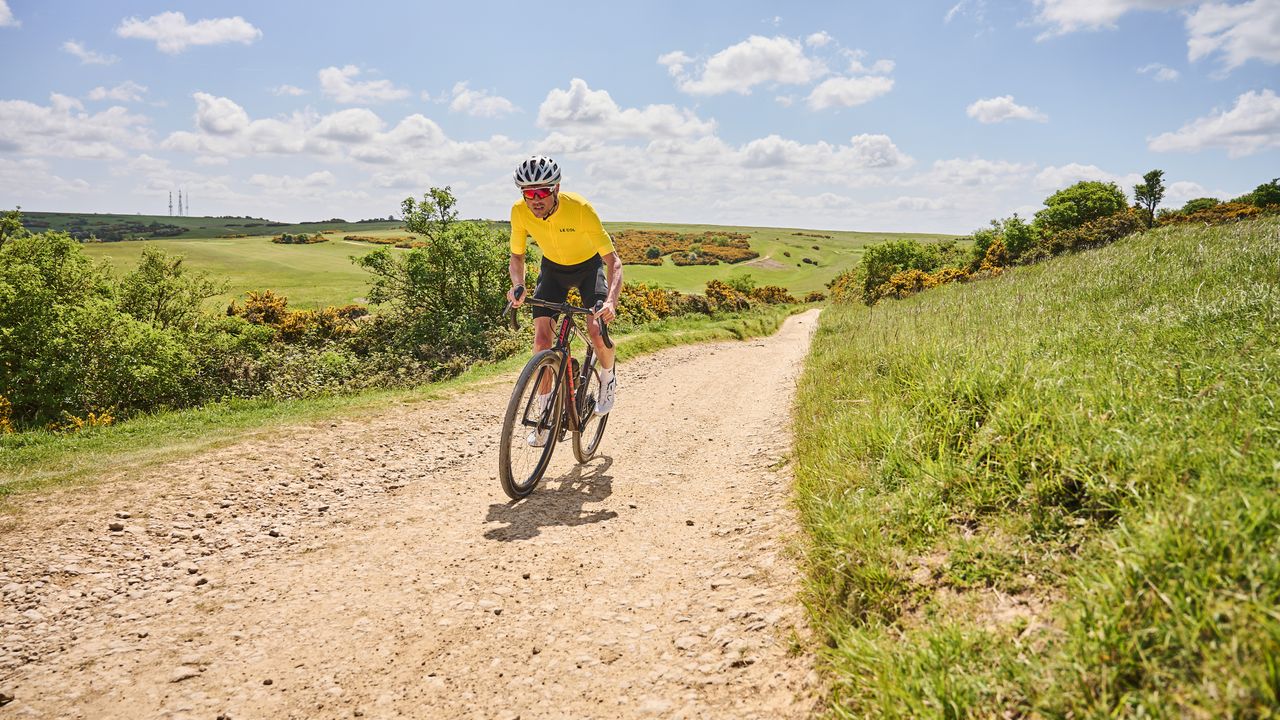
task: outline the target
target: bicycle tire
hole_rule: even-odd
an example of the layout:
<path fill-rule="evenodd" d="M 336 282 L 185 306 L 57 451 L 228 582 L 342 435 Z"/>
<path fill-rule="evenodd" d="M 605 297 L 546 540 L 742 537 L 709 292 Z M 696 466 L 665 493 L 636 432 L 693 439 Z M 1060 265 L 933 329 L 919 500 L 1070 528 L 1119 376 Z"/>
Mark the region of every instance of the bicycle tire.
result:
<path fill-rule="evenodd" d="M 560 372 L 563 361 L 562 355 L 554 350 L 545 350 L 532 357 L 522 371 L 515 385 L 505 414 L 499 448 L 499 477 L 503 491 L 514 500 L 527 497 L 540 481 L 548 466 L 555 447 L 561 423 L 562 411 L 560 400 Z M 535 410 L 539 386 L 546 373 L 550 373 L 552 380 L 552 400 L 548 408 L 539 414 Z M 547 442 L 538 450 L 528 442 L 528 434 L 541 430 L 548 431 Z"/>
<path fill-rule="evenodd" d="M 580 465 L 591 460 L 598 451 L 608 419 L 608 414 L 595 416 L 594 407 L 599 395 L 600 384 L 598 367 L 593 362 L 587 369 L 587 377 L 577 390 L 581 399 L 580 403 L 575 403 L 575 411 L 579 413 L 579 430 L 573 433 L 573 454 Z"/>

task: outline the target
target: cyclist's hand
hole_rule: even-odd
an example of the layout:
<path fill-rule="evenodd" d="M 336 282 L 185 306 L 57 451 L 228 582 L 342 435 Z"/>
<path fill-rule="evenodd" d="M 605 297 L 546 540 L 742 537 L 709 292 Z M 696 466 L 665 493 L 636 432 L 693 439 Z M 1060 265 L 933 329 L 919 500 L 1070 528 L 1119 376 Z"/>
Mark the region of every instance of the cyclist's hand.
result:
<path fill-rule="evenodd" d="M 513 308 L 520 307 L 525 299 L 526 293 L 523 286 L 514 286 L 507 292 L 507 297 Z M 521 291 L 517 294 L 517 290 Z"/>
<path fill-rule="evenodd" d="M 597 313 L 592 317 L 594 317 L 607 323 L 612 322 L 616 316 L 615 304 L 611 302 L 605 302 Z"/>

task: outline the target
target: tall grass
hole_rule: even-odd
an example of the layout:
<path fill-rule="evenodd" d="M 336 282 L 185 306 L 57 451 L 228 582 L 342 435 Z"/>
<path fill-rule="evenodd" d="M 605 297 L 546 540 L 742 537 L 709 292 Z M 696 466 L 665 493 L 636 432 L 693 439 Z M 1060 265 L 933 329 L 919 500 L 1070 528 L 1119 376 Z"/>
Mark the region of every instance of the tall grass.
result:
<path fill-rule="evenodd" d="M 797 500 L 810 540 L 807 559 L 809 609 L 828 640 L 832 714 L 841 717 L 1274 717 L 1280 704 L 1280 259 L 1280 223 L 1273 219 L 1224 227 L 1161 229 L 1095 251 L 1013 271 L 995 280 L 929 291 L 909 300 L 866 307 L 833 307 L 824 314 L 797 401 Z"/>

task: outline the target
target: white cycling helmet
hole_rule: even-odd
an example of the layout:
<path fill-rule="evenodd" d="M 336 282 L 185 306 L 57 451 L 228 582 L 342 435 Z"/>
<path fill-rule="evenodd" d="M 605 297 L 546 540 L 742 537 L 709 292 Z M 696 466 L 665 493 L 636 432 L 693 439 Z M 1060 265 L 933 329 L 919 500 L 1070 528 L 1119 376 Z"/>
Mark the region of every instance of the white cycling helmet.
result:
<path fill-rule="evenodd" d="M 561 179 L 561 172 L 557 163 L 549 157 L 538 155 L 534 155 L 520 163 L 513 175 L 515 184 L 521 188 L 529 187 L 548 186 L 558 184 Z"/>

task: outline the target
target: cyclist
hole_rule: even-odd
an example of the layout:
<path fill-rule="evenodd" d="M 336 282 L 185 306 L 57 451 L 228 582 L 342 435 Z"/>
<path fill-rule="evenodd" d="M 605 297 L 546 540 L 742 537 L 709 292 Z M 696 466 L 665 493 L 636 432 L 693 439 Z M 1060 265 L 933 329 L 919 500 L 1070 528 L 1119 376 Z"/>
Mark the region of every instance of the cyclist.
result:
<path fill-rule="evenodd" d="M 509 271 L 512 285 L 507 297 L 515 308 L 522 304 L 524 296 L 516 297 L 515 288 L 524 285 L 527 238 L 531 236 L 544 253 L 533 297 L 550 302 L 565 302 L 570 287 L 578 287 L 584 307 L 591 308 L 598 301 L 603 301 L 602 308 L 587 320 L 588 334 L 594 346 L 600 372 L 600 394 L 594 410 L 599 415 L 610 413 L 616 399 L 618 385 L 614 369 L 615 351 L 602 342 L 598 320 L 609 322 L 614 319 L 622 285 L 622 263 L 594 208 L 579 194 L 560 191 L 561 172 L 557 163 L 548 156 L 534 155 L 520 163 L 513 174 L 523 198 L 512 205 Z M 550 348 L 553 343 L 553 311 L 534 306 L 535 332 L 533 353 Z M 540 446 L 546 445 L 548 432 L 530 432 L 529 445 Z M 545 380 L 539 399 L 544 409 L 551 400 L 552 386 Z"/>

